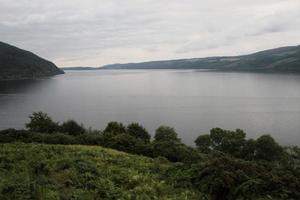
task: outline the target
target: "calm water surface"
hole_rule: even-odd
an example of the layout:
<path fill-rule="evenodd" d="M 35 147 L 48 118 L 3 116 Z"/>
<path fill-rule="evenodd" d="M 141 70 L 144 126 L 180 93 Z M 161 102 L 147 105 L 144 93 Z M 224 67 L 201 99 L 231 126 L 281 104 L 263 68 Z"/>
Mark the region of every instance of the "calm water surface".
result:
<path fill-rule="evenodd" d="M 0 129 L 9 128 L 22 128 L 27 121 L 30 114 L 35 111 L 43 111 L 48 113 L 56 120 L 61 121 L 69 119 L 74 119 L 84 124 L 88 127 L 103 129 L 108 121 L 119 121 L 124 123 L 139 122 L 145 126 L 152 134 L 159 125 L 167 125 L 175 127 L 183 141 L 191 145 L 198 135 L 208 132 L 213 126 L 228 129 L 243 128 L 249 136 L 255 138 L 262 134 L 270 134 L 284 144 L 295 144 L 300 145 L 300 75 L 294 75 L 239 73 L 223 73 L 188 70 L 104 70 L 102 71 L 67 71 L 66 74 L 43 80 L 27 81 L 16 81 L 0 82 Z"/>

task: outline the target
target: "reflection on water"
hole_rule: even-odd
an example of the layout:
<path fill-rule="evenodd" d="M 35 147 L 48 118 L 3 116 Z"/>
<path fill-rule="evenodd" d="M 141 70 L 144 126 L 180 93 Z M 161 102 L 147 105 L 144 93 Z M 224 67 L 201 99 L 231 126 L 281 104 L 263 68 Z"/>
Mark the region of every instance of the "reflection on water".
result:
<path fill-rule="evenodd" d="M 240 128 L 245 129 L 252 138 L 262 134 L 270 133 L 281 142 L 287 144 L 300 144 L 300 76 L 294 75 L 239 73 L 227 73 L 205 72 L 190 70 L 105 70 L 101 71 L 69 71 L 64 75 L 42 80 L 26 81 L 14 81 L 0 82 L 0 129 L 12 127 L 22 128 L 27 121 L 30 113 L 41 110 L 47 112 L 57 120 L 61 121 L 72 118 L 94 128 L 103 129 L 107 122 L 115 120 L 127 123 L 135 121 L 142 123 L 152 134 L 158 126 L 163 124 L 175 127 L 185 142 L 191 144 L 199 134 L 206 133 L 213 127 L 220 127 L 230 129 Z"/>
<path fill-rule="evenodd" d="M 0 81 L 0 89 L 1 95 L 8 94 L 17 94 L 22 93 L 31 92 L 35 89 L 34 88 L 41 86 L 44 82 L 51 80 L 52 79 L 48 79 L 43 80 L 27 80 L 9 81 Z"/>

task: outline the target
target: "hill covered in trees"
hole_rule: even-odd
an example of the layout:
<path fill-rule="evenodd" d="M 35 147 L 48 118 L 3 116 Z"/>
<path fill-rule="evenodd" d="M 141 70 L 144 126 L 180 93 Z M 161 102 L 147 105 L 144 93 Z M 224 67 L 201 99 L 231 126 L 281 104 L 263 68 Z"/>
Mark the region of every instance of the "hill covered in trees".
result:
<path fill-rule="evenodd" d="M 210 57 L 204 58 L 182 59 L 177 60 L 155 61 L 136 63 L 121 64 L 117 64 L 105 65 L 99 69 L 205 69 L 223 71 L 246 71 L 269 72 L 300 72 L 300 46 L 292 46 L 290 47 L 285 47 L 267 50 L 247 55 L 237 56 Z"/>
<path fill-rule="evenodd" d="M 31 79 L 55 75 L 59 74 L 63 74 L 64 72 L 58 68 L 55 64 L 36 55 L 28 51 L 24 50 L 18 48 L 2 42 L 0 42 L 0 80 L 4 80 L 27 79 Z"/>
<path fill-rule="evenodd" d="M 184 145 L 173 128 L 164 126 L 158 127 L 153 138 L 144 127 L 137 123 L 132 123 L 127 125 L 117 122 L 109 122 L 104 130 L 87 129 L 73 120 L 61 123 L 54 121 L 45 113 L 39 112 L 31 115 L 25 130 L 8 129 L 0 131 L 0 186 L 0 199 L 7 199 L 121 199 L 165 199 L 189 200 L 199 199 L 212 200 L 249 199 L 267 200 L 272 199 L 300 199 L 300 148 L 280 146 L 270 135 L 263 135 L 255 139 L 247 139 L 245 131 L 238 129 L 233 131 L 216 128 L 211 129 L 210 133 L 201 135 L 195 139 L 196 148 Z"/>

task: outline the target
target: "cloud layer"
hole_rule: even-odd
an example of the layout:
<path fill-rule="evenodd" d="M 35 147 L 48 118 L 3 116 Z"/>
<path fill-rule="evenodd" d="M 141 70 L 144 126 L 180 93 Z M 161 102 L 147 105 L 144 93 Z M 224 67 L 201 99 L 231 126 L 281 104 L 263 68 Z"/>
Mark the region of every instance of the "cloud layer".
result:
<path fill-rule="evenodd" d="M 195 0 L 89 0 L 82 1 L 78 0 L 20 0 L 16 1 L 6 0 L 0 0 L 0 40 L 32 51 L 55 62 L 59 67 L 74 66 L 97 66 L 110 63 L 193 57 L 199 57 L 217 55 L 230 55 L 243 54 L 274 47 L 300 44 L 300 0 L 213 0 L 209 1 Z"/>

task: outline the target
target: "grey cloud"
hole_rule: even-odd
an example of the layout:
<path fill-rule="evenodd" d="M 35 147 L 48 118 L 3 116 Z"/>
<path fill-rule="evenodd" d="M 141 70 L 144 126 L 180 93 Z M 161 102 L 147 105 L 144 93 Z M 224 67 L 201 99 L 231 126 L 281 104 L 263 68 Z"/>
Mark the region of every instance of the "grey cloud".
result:
<path fill-rule="evenodd" d="M 69 66 L 90 65 L 95 66 L 108 63 L 189 57 L 197 57 L 209 55 L 218 55 L 228 51 L 235 52 L 245 52 L 263 48 L 270 47 L 273 40 L 273 47 L 284 44 L 292 45 L 297 43 L 296 33 L 300 33 L 299 27 L 300 23 L 299 18 L 300 2 L 296 0 L 213 0 L 209 1 L 189 0 L 184 1 L 180 0 L 89 0 L 82 1 L 78 0 L 54 0 L 50 1 L 42 0 L 26 0 L 20 1 L 0 0 L 0 32 L 1 40 L 32 51 L 52 60 L 61 66 Z M 278 42 L 279 34 L 286 34 L 293 35 L 284 42 Z M 268 37 L 268 42 L 263 43 L 266 39 L 266 33 Z M 257 40 L 257 45 L 252 44 Z"/>

